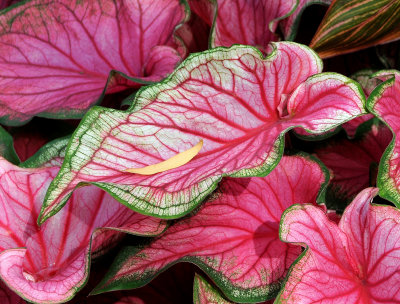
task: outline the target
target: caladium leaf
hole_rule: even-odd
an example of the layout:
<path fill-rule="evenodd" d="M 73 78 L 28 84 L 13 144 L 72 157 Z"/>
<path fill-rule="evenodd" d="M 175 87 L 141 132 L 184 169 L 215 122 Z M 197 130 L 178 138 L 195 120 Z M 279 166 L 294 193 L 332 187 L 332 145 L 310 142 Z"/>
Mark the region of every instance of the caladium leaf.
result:
<path fill-rule="evenodd" d="M 11 135 L 4 129 L 0 126 L 0 157 L 2 157 L 15 164 L 18 164 L 20 161 L 13 146 L 13 139 Z"/>
<path fill-rule="evenodd" d="M 280 24 L 281 25 L 283 34 L 284 34 L 285 40 L 289 40 L 293 41 L 296 37 L 297 31 L 300 21 L 302 15 L 305 9 L 310 6 L 315 4 L 329 6 L 333 0 L 298 0 L 298 4 L 294 12 L 288 17 L 282 20 Z"/>
<path fill-rule="evenodd" d="M 212 37 L 211 35 L 211 31 L 214 20 L 217 16 L 217 4 L 216 0 L 188 0 L 191 12 L 190 19 L 186 22 L 177 30 L 176 34 L 184 43 L 188 52 L 191 53 L 204 51 L 208 49 L 211 44 Z"/>
<path fill-rule="evenodd" d="M 118 289 L 135 288 L 144 285 L 165 269 L 179 261 L 190 261 L 203 269 L 223 291 L 227 297 L 234 301 L 243 302 L 264 301 L 273 297 L 280 288 L 280 284 L 289 267 L 301 252 L 300 247 L 287 246 L 278 239 L 278 228 L 281 215 L 288 206 L 295 203 L 315 203 L 320 190 L 324 188 L 328 180 L 327 173 L 323 171 L 318 163 L 301 156 L 283 157 L 276 168 L 266 177 L 240 178 L 227 178 L 222 181 L 217 191 L 197 214 L 176 223 L 157 239 L 145 247 L 128 247 L 117 257 L 115 265 L 111 266 L 111 270 L 95 290 L 96 293 Z"/>
<path fill-rule="evenodd" d="M 234 302 L 229 301 L 225 299 L 217 289 L 210 283 L 200 275 L 196 273 L 195 275 L 193 289 L 193 303 L 196 304 L 234 304 Z M 265 304 L 271 304 L 275 301 L 271 300 L 269 300 L 261 303 Z"/>
<path fill-rule="evenodd" d="M 336 55 L 355 51 L 375 45 L 389 42 L 400 38 L 400 29 L 398 25 L 400 21 L 400 2 L 396 0 L 384 0 L 380 1 L 370 0 L 333 0 L 331 5 L 310 45 L 323 58 L 331 57 Z"/>
<path fill-rule="evenodd" d="M 36 115 L 47 117 L 79 117 L 105 93 L 117 92 L 130 87 L 138 87 L 142 84 L 160 80 L 172 71 L 181 58 L 173 36 L 175 28 L 186 19 L 185 6 L 179 0 L 145 1 L 108 0 L 94 1 L 62 0 L 57 1 L 33 0 L 19 6 L 1 15 L 0 62 L 0 122 L 12 125 L 19 124 Z"/>
<path fill-rule="evenodd" d="M 387 124 L 393 133 L 393 139 L 385 151 L 381 160 L 379 167 L 377 182 L 377 185 L 379 189 L 379 195 L 384 198 L 391 201 L 400 207 L 400 168 L 398 159 L 399 139 L 400 126 L 399 122 L 400 100 L 400 72 L 396 71 L 384 71 L 375 76 L 382 79 L 389 78 L 374 90 L 368 100 L 367 106 L 370 111 L 377 116 Z"/>
<path fill-rule="evenodd" d="M 124 232 L 140 235 L 155 235 L 160 233 L 166 228 L 166 223 L 157 219 L 138 214 L 117 203 L 112 197 L 96 187 L 83 188 L 75 192 L 66 208 L 40 228 L 36 224 L 36 219 L 39 212 L 44 195 L 50 182 L 60 168 L 51 164 L 59 164 L 59 159 L 62 155 L 57 157 L 56 153 L 65 150 L 66 139 L 46 145 L 44 152 L 23 164 L 28 167 L 43 166 L 39 168 L 21 168 L 8 163 L 5 159 L 0 159 L 0 203 L 3 211 L 0 216 L 2 231 L 0 235 L 0 276 L 9 287 L 28 301 L 42 303 L 54 303 L 63 302 L 71 298 L 86 282 L 90 266 L 90 253 L 97 250 L 105 238 L 103 234 L 104 230 L 113 230 L 114 234 Z M 114 237 L 109 232 L 107 238 Z M 62 144 L 64 149 L 59 149 Z"/>
<path fill-rule="evenodd" d="M 321 62 L 309 48 L 292 42 L 273 43 L 271 54 L 265 58 L 253 47 L 237 46 L 227 49 L 221 48 L 190 56 L 165 82 L 140 90 L 131 108 L 125 112 L 95 107 L 85 117 L 73 136 L 64 162 L 59 174 L 52 183 L 46 196 L 39 221 L 43 222 L 62 207 L 75 187 L 90 183 L 106 190 L 127 206 L 139 212 L 164 218 L 174 218 L 184 215 L 197 206 L 216 186 L 222 176 L 240 177 L 266 175 L 275 167 L 282 154 L 284 131 L 299 125 L 311 133 L 322 133 L 363 113 L 364 96 L 358 84 L 343 76 L 333 73 L 326 73 L 308 77 L 322 70 Z M 197 144 L 202 138 L 205 143 L 198 155 L 190 162 L 180 167 L 150 176 L 142 176 L 125 172 L 126 169 L 143 167 L 161 162 Z"/>
<path fill-rule="evenodd" d="M 16 152 L 21 162 L 23 162 L 27 160 L 35 154 L 42 147 L 49 141 L 43 134 L 39 133 L 26 133 L 20 132 L 22 133 L 13 134 L 13 145 Z"/>
<path fill-rule="evenodd" d="M 285 285 L 275 303 L 396 303 L 400 301 L 400 294 L 398 286 L 400 271 L 399 261 L 400 253 L 400 242 L 398 236 L 400 232 L 400 211 L 394 207 L 369 204 L 378 191 L 378 188 L 367 188 L 358 195 L 344 213 L 339 225 L 329 221 L 322 210 L 311 205 L 296 205 L 289 208 L 282 217 L 280 228 L 280 236 L 283 241 L 296 244 L 306 245 L 307 249 L 293 266 L 289 274 Z"/>
<path fill-rule="evenodd" d="M 293 12 L 297 4 L 296 0 L 215 0 L 190 0 L 190 7 L 206 22 L 212 27 L 212 32 L 210 35 L 210 43 L 211 47 L 224 46 L 228 47 L 234 44 L 243 44 L 255 46 L 264 52 L 269 42 L 279 40 L 275 33 L 279 20 L 287 17 Z M 212 10 L 216 3 L 217 10 Z M 213 11 L 216 15 L 212 16 Z"/>
<path fill-rule="evenodd" d="M 222 296 L 217 289 L 208 282 L 201 276 L 196 273 L 195 275 L 193 289 L 193 303 L 196 304 L 232 304 L 232 302 L 226 300 Z"/>
<path fill-rule="evenodd" d="M 392 138 L 392 133 L 389 128 L 382 124 L 376 118 L 365 123 L 360 126 L 354 140 L 349 140 L 345 138 L 332 141 L 315 151 L 318 157 L 333 173 L 333 177 L 327 191 L 327 202 L 328 207 L 332 204 L 336 205 L 335 208 L 342 212 L 345 206 L 362 190 L 370 186 L 376 186 L 376 179 L 378 171 L 378 165 L 384 151 L 389 144 Z"/>

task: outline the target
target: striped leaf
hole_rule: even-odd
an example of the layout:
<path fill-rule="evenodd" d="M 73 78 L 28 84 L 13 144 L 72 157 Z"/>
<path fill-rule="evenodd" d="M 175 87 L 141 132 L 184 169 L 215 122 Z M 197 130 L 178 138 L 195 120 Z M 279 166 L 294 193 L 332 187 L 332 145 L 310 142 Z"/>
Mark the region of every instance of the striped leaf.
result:
<path fill-rule="evenodd" d="M 313 48 L 317 51 L 322 58 L 331 57 L 340 54 L 352 52 L 375 45 L 389 42 L 400 38 L 400 26 L 398 26 L 400 19 L 400 1 L 396 0 L 334 0 L 316 33 L 310 45 Z"/>

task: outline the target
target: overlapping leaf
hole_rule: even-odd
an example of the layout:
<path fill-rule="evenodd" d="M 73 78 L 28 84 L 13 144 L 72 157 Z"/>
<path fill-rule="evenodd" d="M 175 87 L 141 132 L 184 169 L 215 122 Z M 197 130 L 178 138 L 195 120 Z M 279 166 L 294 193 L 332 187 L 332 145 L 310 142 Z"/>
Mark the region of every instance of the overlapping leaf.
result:
<path fill-rule="evenodd" d="M 216 0 L 188 0 L 191 12 L 190 19 L 179 28 L 176 33 L 177 35 L 184 43 L 188 52 L 193 53 L 207 50 L 211 44 L 213 23 L 217 15 L 217 5 Z"/>
<path fill-rule="evenodd" d="M 210 42 L 211 47 L 222 46 L 228 47 L 234 44 L 243 44 L 255 46 L 264 52 L 269 42 L 278 40 L 275 31 L 280 20 L 290 15 L 294 10 L 297 4 L 295 0 L 289 0 L 285 1 L 281 0 L 191 0 L 189 2 L 191 7 L 208 25 L 212 27 Z M 217 10 L 211 9 L 217 5 Z M 212 13 L 216 14 L 213 17 Z"/>
<path fill-rule="evenodd" d="M 131 87 L 138 87 L 142 84 L 160 80 L 172 71 L 181 58 L 173 38 L 174 28 L 185 20 L 185 7 L 178 0 L 136 1 L 117 0 L 88 1 L 66 0 L 33 0 L 14 8 L 0 16 L 0 122 L 10 124 L 19 124 L 36 115 L 48 117 L 78 117 L 99 99 L 103 91 L 108 93 L 115 92 Z"/>
<path fill-rule="evenodd" d="M 373 119 L 361 125 L 354 140 L 342 139 L 333 141 L 318 149 L 315 152 L 318 157 L 333 173 L 333 178 L 330 184 L 327 197 L 327 205 L 336 205 L 335 209 L 343 211 L 345 206 L 362 190 L 370 186 L 376 186 L 376 181 L 379 162 L 384 151 L 389 144 L 392 138 L 392 132 L 384 125 Z"/>
<path fill-rule="evenodd" d="M 111 271 L 97 287 L 96 292 L 139 287 L 145 284 L 162 271 L 179 261 L 189 261 L 196 264 L 204 270 L 231 300 L 241 302 L 264 301 L 273 297 L 280 288 L 280 284 L 289 267 L 301 252 L 299 247 L 286 245 L 279 240 L 278 228 L 281 215 L 287 207 L 295 203 L 315 203 L 321 186 L 327 184 L 327 177 L 317 162 L 300 156 L 283 157 L 276 168 L 266 177 L 240 178 L 228 178 L 223 181 L 215 194 L 196 215 L 180 221 L 173 225 L 160 237 L 146 247 L 127 248 L 121 253 Z"/>
<path fill-rule="evenodd" d="M 282 26 L 282 30 L 286 41 L 287 40 L 294 40 L 296 37 L 297 31 L 300 21 L 300 19 L 305 9 L 310 6 L 315 4 L 320 5 L 325 5 L 327 6 L 331 4 L 332 0 L 298 0 L 298 4 L 294 12 L 288 17 L 282 20 L 281 24 Z"/>
<path fill-rule="evenodd" d="M 208 282 L 202 277 L 196 273 L 194 280 L 193 293 L 193 303 L 196 304 L 232 304 L 232 302 L 230 302 L 224 299 L 216 289 Z"/>
<path fill-rule="evenodd" d="M 358 84 L 343 76 L 333 73 L 326 73 L 308 77 L 321 71 L 322 67 L 318 58 L 309 48 L 293 43 L 273 43 L 271 54 L 264 59 L 256 49 L 243 46 L 236 46 L 229 49 L 222 48 L 191 56 L 164 82 L 147 88 L 139 92 L 131 108 L 125 112 L 100 108 L 93 108 L 79 126 L 72 139 L 64 162 L 59 174 L 52 183 L 46 196 L 41 215 L 41 222 L 59 210 L 67 200 L 74 188 L 83 183 L 91 183 L 106 190 L 124 204 L 137 211 L 165 218 L 179 217 L 187 213 L 214 190 L 222 175 L 239 177 L 265 175 L 270 172 L 280 159 L 283 148 L 283 133 L 292 127 L 299 126 L 314 134 L 324 132 L 363 113 L 364 96 Z M 196 145 L 201 140 L 205 141 L 202 150 L 192 161 L 178 168 L 148 176 L 143 176 L 126 172 L 127 168 L 138 168 L 158 163 Z"/>
<path fill-rule="evenodd" d="M 368 69 L 366 70 L 362 70 L 352 75 L 351 78 L 357 81 L 361 86 L 367 98 L 371 93 L 381 81 L 377 78 L 372 76 L 376 71 Z M 359 126 L 363 123 L 375 117 L 371 114 L 365 114 L 350 121 L 342 125 L 349 137 L 354 137 Z"/>
<path fill-rule="evenodd" d="M 396 0 L 334 0 L 331 5 L 311 43 L 310 46 L 316 50 L 322 58 L 330 57 L 336 55 L 355 51 L 375 45 L 389 42 L 400 38 L 400 28 L 398 25 L 400 21 L 400 2 Z"/>
<path fill-rule="evenodd" d="M 141 235 L 154 235 L 162 232 L 165 227 L 165 223 L 157 219 L 147 217 L 133 212 L 118 203 L 110 196 L 96 187 L 83 188 L 74 193 L 67 207 L 40 228 L 36 224 L 36 220 L 44 195 L 51 180 L 56 174 L 60 167 L 52 165 L 59 163 L 60 154 L 65 148 L 67 139 L 50 144 L 40 152 L 43 152 L 23 165 L 28 167 L 42 165 L 42 168 L 34 169 L 21 168 L 10 164 L 5 159 L 0 159 L 0 204 L 2 211 L 0 218 L 1 227 L 0 236 L 0 275 L 10 288 L 29 301 L 41 303 L 53 303 L 64 302 L 70 298 L 86 283 L 90 265 L 90 256 L 91 250 L 96 251 L 102 246 L 102 242 L 114 237 L 118 232 L 126 232 Z M 111 229 L 111 233 L 104 234 L 105 229 Z"/>
<path fill-rule="evenodd" d="M 358 195 L 344 213 L 339 225 L 328 220 L 322 210 L 311 205 L 297 205 L 289 208 L 282 217 L 280 232 L 281 239 L 286 242 L 306 245 L 307 249 L 294 265 L 290 272 L 286 283 L 275 303 L 377 303 L 396 303 L 400 301 L 400 292 L 399 288 L 400 272 L 399 260 L 400 256 L 400 211 L 392 207 L 375 205 L 371 206 L 370 202 L 379 190 L 375 188 L 367 188 Z"/>
<path fill-rule="evenodd" d="M 399 138 L 398 134 L 400 134 L 400 121 L 399 117 L 400 109 L 400 73 L 397 71 L 383 71 L 376 77 L 389 78 L 374 90 L 368 100 L 367 106 L 369 110 L 385 122 L 393 132 L 393 139 L 383 155 L 380 163 L 377 181 L 377 185 L 379 189 L 379 195 L 393 202 L 398 206 L 400 206 L 400 170 L 399 155 L 398 151 L 400 147 Z"/>
<path fill-rule="evenodd" d="M 235 304 L 229 301 L 224 298 L 218 290 L 200 275 L 196 274 L 195 276 L 193 288 L 193 303 L 196 304 Z M 265 304 L 273 304 L 274 300 L 269 300 L 261 303 Z"/>

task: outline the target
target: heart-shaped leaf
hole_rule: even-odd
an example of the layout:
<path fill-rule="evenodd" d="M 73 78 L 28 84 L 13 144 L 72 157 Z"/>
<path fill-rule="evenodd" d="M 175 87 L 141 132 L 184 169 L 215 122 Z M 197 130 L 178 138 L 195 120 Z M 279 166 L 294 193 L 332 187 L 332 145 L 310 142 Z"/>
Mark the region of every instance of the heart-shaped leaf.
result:
<path fill-rule="evenodd" d="M 264 301 L 271 298 L 276 294 L 289 267 L 301 252 L 300 247 L 288 246 L 280 241 L 278 235 L 278 228 L 281 215 L 287 207 L 295 203 L 315 203 L 318 195 L 326 186 L 328 177 L 318 163 L 301 156 L 283 157 L 276 168 L 266 177 L 240 178 L 227 178 L 222 181 L 217 191 L 196 215 L 182 220 L 173 225 L 161 236 L 149 245 L 143 247 L 127 247 L 119 256 L 110 271 L 96 289 L 96 293 L 118 289 L 136 288 L 145 284 L 165 269 L 180 261 L 190 261 L 203 269 L 223 291 L 227 297 L 234 301 L 241 302 Z"/>
<path fill-rule="evenodd" d="M 254 47 L 236 46 L 229 49 L 221 48 L 190 56 L 166 81 L 142 90 L 137 94 L 132 106 L 127 112 L 94 107 L 83 120 L 73 136 L 64 162 L 59 174 L 52 183 L 46 196 L 41 215 L 40 223 L 62 208 L 74 188 L 80 185 L 91 183 L 106 190 L 124 204 L 139 212 L 164 218 L 174 218 L 182 216 L 194 208 L 215 189 L 222 176 L 244 177 L 266 175 L 276 166 L 282 154 L 284 132 L 296 126 L 301 126 L 311 133 L 316 134 L 324 132 L 363 113 L 364 96 L 358 84 L 344 76 L 333 73 L 320 74 L 308 77 L 321 71 L 321 62 L 309 48 L 295 43 L 283 42 L 272 44 L 272 52 L 265 58 Z M 143 167 L 161 162 L 197 144 L 203 138 L 204 144 L 199 154 L 190 162 L 178 168 L 148 176 L 126 173 L 126 169 Z"/>
<path fill-rule="evenodd" d="M 376 77 L 390 78 L 381 84 L 370 95 L 367 106 L 370 111 L 386 123 L 392 131 L 393 135 L 393 139 L 385 151 L 381 160 L 379 167 L 377 182 L 377 185 L 379 189 L 379 195 L 384 198 L 391 201 L 400 207 L 400 164 L 398 160 L 398 151 L 400 147 L 399 139 L 400 129 L 400 72 L 396 71 L 384 71 L 376 75 Z"/>
<path fill-rule="evenodd" d="M 90 252 L 99 250 L 103 242 L 109 240 L 119 233 L 124 232 L 140 235 L 155 235 L 160 233 L 166 228 L 166 223 L 157 219 L 138 214 L 126 208 L 100 189 L 95 187 L 82 188 L 76 191 L 72 197 L 67 207 L 41 227 L 37 226 L 36 221 L 44 195 L 50 182 L 60 168 L 51 164 L 59 164 L 60 152 L 65 151 L 66 139 L 47 145 L 35 156 L 23 165 L 33 167 L 42 166 L 38 169 L 17 167 L 0 158 L 0 203 L 3 211 L 0 216 L 2 231 L 0 235 L 0 276 L 9 287 L 28 301 L 43 303 L 56 303 L 63 302 L 69 299 L 84 286 L 87 280 L 90 266 Z"/>
<path fill-rule="evenodd" d="M 390 206 L 370 205 L 370 202 L 378 192 L 378 188 L 367 188 L 360 193 L 346 210 L 338 225 L 328 220 L 322 210 L 311 205 L 296 205 L 289 208 L 282 217 L 280 229 L 280 236 L 282 240 L 289 243 L 306 245 L 307 249 L 291 268 L 285 285 L 275 303 L 374 303 L 378 304 L 389 303 L 396 303 L 400 301 L 400 292 L 398 286 L 400 275 L 400 211 Z"/>
<path fill-rule="evenodd" d="M 396 0 L 383 0 L 379 1 L 371 0 L 333 0 L 332 3 L 310 45 L 323 58 L 334 56 L 340 54 L 352 52 L 375 45 L 389 42 L 400 38 L 400 28 L 398 25 L 400 21 L 400 2 Z"/>
<path fill-rule="evenodd" d="M 0 16 L 1 29 L 0 34 L 0 122 L 12 125 L 21 124 L 36 115 L 47 117 L 69 118 L 81 116 L 92 105 L 98 101 L 102 93 L 111 93 L 162 79 L 173 70 L 181 58 L 175 44 L 173 34 L 176 27 L 186 19 L 185 6 L 178 0 L 159 0 L 143 1 L 112 0 L 90 1 L 66 0 L 53 1 L 33 0 L 14 8 Z"/>

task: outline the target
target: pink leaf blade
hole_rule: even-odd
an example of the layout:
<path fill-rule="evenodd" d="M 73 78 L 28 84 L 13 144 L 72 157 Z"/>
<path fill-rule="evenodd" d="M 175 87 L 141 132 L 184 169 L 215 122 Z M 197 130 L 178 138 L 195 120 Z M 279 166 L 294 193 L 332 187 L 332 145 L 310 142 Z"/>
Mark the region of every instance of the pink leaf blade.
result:
<path fill-rule="evenodd" d="M 201 276 L 196 273 L 195 275 L 193 287 L 193 303 L 196 304 L 233 304 L 233 302 L 228 301 L 222 296 L 220 291 L 216 289 L 213 285 Z M 262 304 L 273 304 L 274 300 L 267 300 Z"/>
<path fill-rule="evenodd" d="M 376 205 L 369 205 L 378 192 L 378 188 L 367 188 L 358 195 L 345 211 L 338 225 L 328 220 L 322 211 L 310 205 L 290 207 L 283 216 L 281 223 L 281 240 L 293 243 L 302 243 L 307 245 L 307 249 L 292 267 L 284 288 L 278 297 L 277 303 L 298 303 L 300 298 L 302 303 L 310 303 L 314 302 L 327 303 L 337 302 L 350 303 L 383 303 L 399 301 L 400 293 L 397 286 L 400 278 L 400 270 L 398 262 L 400 255 L 400 243 L 396 237 L 393 241 L 392 236 L 400 233 L 399 210 L 390 206 Z"/>
<path fill-rule="evenodd" d="M 112 269 L 95 290 L 96 293 L 119 289 L 134 288 L 144 285 L 165 269 L 180 261 L 190 261 L 203 269 L 223 291 L 227 297 L 234 301 L 264 301 L 276 294 L 285 273 L 300 252 L 298 247 L 287 246 L 278 240 L 278 225 L 282 212 L 293 203 L 315 202 L 327 183 L 328 177 L 318 163 L 301 156 L 283 157 L 277 168 L 264 178 L 257 177 L 242 179 L 227 178 L 223 181 L 215 194 L 196 215 L 176 223 L 152 243 L 142 248 L 129 247 L 122 251 Z"/>
<path fill-rule="evenodd" d="M 20 248 L 22 249 L 9 249 L 0 253 L 0 274 L 5 283 L 15 292 L 27 301 L 39 303 L 57 303 L 66 301 L 72 298 L 76 291 L 75 287 L 78 286 L 78 290 L 83 282 L 79 282 L 84 271 L 84 262 L 78 259 L 72 262 L 70 265 L 68 273 L 57 275 L 48 280 L 40 282 L 34 282 L 26 279 L 26 278 L 23 274 L 22 265 L 26 249 Z"/>
<path fill-rule="evenodd" d="M 292 118 L 289 122 L 294 126 L 296 123 L 312 135 L 322 133 L 327 129 L 326 125 L 337 125 L 365 113 L 364 106 L 357 101 L 357 96 L 364 96 L 361 86 L 357 83 L 342 75 L 328 72 L 319 74 L 312 76 L 299 86 L 290 97 L 287 104 L 288 112 L 288 116 Z M 334 104 L 337 99 L 341 99 L 341 104 Z M 326 114 L 327 109 L 335 114 Z M 307 136 L 305 132 L 302 136 Z"/>
<path fill-rule="evenodd" d="M 81 3 L 73 0 L 66 0 L 55 3 L 43 0 L 29 1 L 0 16 L 0 22 L 3 26 L 0 41 L 1 66 L 2 73 L 0 77 L 1 99 L 0 122 L 14 125 L 20 124 L 37 115 L 48 117 L 79 117 L 101 97 L 102 93 L 110 93 L 119 91 L 129 87 L 138 87 L 142 84 L 160 80 L 170 73 L 181 59 L 173 48 L 176 48 L 173 34 L 177 26 L 184 22 L 187 13 L 184 5 L 174 0 L 150 1 L 127 1 L 121 0 L 114 2 L 106 1 Z M 113 76 L 115 72 L 128 76 L 128 80 Z M 27 19 L 31 20 L 28 26 Z M 156 50 L 160 48 L 165 51 Z"/>
<path fill-rule="evenodd" d="M 0 274 L 9 287 L 29 301 L 44 303 L 64 302 L 71 298 L 86 284 L 90 268 L 91 250 L 97 255 L 106 250 L 105 245 L 112 246 L 121 233 L 127 233 L 142 236 L 154 236 L 164 232 L 167 222 L 136 213 L 126 208 L 100 189 L 93 186 L 79 189 L 72 196 L 68 206 L 40 228 L 35 224 L 44 195 L 50 182 L 57 173 L 59 163 L 57 159 L 62 158 L 68 139 L 60 139 L 48 144 L 36 155 L 23 164 L 28 167 L 43 166 L 39 168 L 21 168 L 8 163 L 5 159 L 0 159 L 0 202 L 3 211 L 0 218 L 0 248 L 3 252 L 0 259 L 0 264 L 3 270 Z M 26 247 L 26 249 L 14 249 L 20 247 Z"/>
<path fill-rule="evenodd" d="M 232 1 L 222 0 L 218 0 L 218 13 L 215 20 L 214 29 L 214 33 L 212 33 L 211 47 L 222 46 L 230 46 L 234 44 L 245 44 L 255 46 L 262 50 L 272 41 L 276 41 L 275 31 L 279 20 L 289 16 L 294 10 L 296 6 L 296 1 L 292 0 L 288 1 L 252 0 L 253 1 L 236 0 Z"/>
<path fill-rule="evenodd" d="M 142 90 L 138 93 L 132 107 L 126 112 L 98 108 L 92 109 L 75 133 L 64 163 L 59 174 L 49 188 L 39 221 L 42 222 L 62 208 L 71 192 L 82 183 L 90 183 L 100 187 L 113 195 L 129 208 L 144 214 L 165 218 L 176 218 L 188 213 L 208 194 L 214 190 L 222 176 L 244 177 L 266 175 L 275 167 L 283 152 L 283 133 L 296 126 L 302 126 L 314 133 L 324 132 L 365 112 L 363 105 L 365 97 L 355 82 L 343 76 L 331 72 L 306 79 L 311 75 L 318 73 L 322 68 L 321 62 L 311 50 L 295 43 L 282 42 L 272 44 L 272 53 L 264 59 L 254 47 L 236 46 L 229 49 L 217 49 L 191 56 L 164 82 Z M 158 163 L 194 146 L 202 138 L 204 142 L 202 150 L 192 161 L 181 167 L 146 177 L 124 172 L 127 168 L 138 168 Z M 335 104 L 330 103 L 335 98 Z"/>
<path fill-rule="evenodd" d="M 218 304 L 216 303 L 225 304 L 229 304 L 233 303 L 224 299 L 214 287 L 201 276 L 196 273 L 195 275 L 193 289 L 193 303 L 196 304 Z"/>
<path fill-rule="evenodd" d="M 305 303 L 319 302 L 323 303 L 324 299 L 332 298 L 339 302 L 345 302 L 352 303 L 357 297 L 352 290 L 356 289 L 349 275 L 348 269 L 352 267 L 346 259 L 347 253 L 343 241 L 346 241 L 346 237 L 334 223 L 328 223 L 325 216 L 322 211 L 311 206 L 306 206 L 296 205 L 286 210 L 282 218 L 280 230 L 280 237 L 282 241 L 300 245 L 307 245 L 306 251 L 302 253 L 293 265 L 289 273 L 285 284 L 277 298 L 276 303 L 297 303 L 300 299 Z"/>

